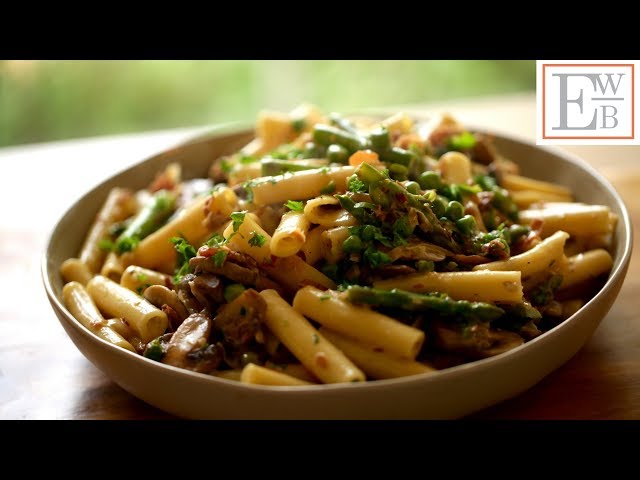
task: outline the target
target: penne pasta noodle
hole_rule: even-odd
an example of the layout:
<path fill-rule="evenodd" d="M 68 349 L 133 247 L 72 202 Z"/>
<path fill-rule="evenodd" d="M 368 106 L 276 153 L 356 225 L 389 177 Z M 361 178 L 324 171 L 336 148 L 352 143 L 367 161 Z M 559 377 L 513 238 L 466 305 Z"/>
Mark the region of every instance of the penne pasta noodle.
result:
<path fill-rule="evenodd" d="M 280 257 L 287 257 L 298 253 L 306 241 L 306 236 L 309 230 L 310 225 L 309 221 L 303 213 L 295 212 L 291 211 L 284 214 L 279 225 L 276 229 L 270 243 L 270 248 L 271 254 Z"/>
<path fill-rule="evenodd" d="M 136 334 L 135 333 L 122 318 L 111 318 L 105 321 L 106 325 L 120 335 L 125 339 L 130 342 L 132 338 L 134 338 Z"/>
<path fill-rule="evenodd" d="M 323 257 L 322 244 L 322 234 L 327 230 L 323 227 L 318 226 L 311 230 L 306 237 L 306 240 L 301 249 L 305 261 L 310 265 L 312 265 L 319 261 Z"/>
<path fill-rule="evenodd" d="M 336 287 L 335 283 L 327 276 L 307 263 L 299 257 L 294 255 L 289 257 L 275 258 L 272 263 L 263 265 L 262 268 L 275 280 L 293 292 L 307 285 L 312 285 L 321 288 L 329 289 Z"/>
<path fill-rule="evenodd" d="M 225 370 L 214 372 L 213 375 L 220 378 L 237 381 L 241 381 L 242 370 L 238 369 L 233 369 L 231 370 Z"/>
<path fill-rule="evenodd" d="M 135 265 L 131 265 L 123 271 L 120 281 L 120 285 L 141 295 L 147 287 L 153 285 L 162 285 L 171 288 L 172 284 L 171 276 L 157 271 L 144 268 Z"/>
<path fill-rule="evenodd" d="M 408 359 L 415 359 L 425 339 L 424 332 L 404 324 L 392 318 L 374 311 L 368 308 L 354 305 L 343 300 L 332 291 L 324 292 L 313 287 L 309 286 L 299 290 L 294 298 L 293 307 L 296 311 L 332 330 L 359 341 L 372 345 L 380 351 Z"/>
<path fill-rule="evenodd" d="M 280 372 L 285 373 L 288 375 L 307 382 L 310 383 L 318 383 L 318 381 L 309 370 L 306 369 L 302 364 L 296 363 L 290 363 L 281 365 L 271 362 L 267 362 L 264 366 L 267 368 Z"/>
<path fill-rule="evenodd" d="M 320 225 L 328 228 L 342 226 L 352 226 L 356 224 L 355 218 L 340 206 L 338 199 L 328 195 L 320 195 L 322 196 L 309 200 L 306 204 L 304 210 L 304 215 L 310 223 Z"/>
<path fill-rule="evenodd" d="M 260 263 L 271 263 L 271 245 L 272 237 L 260 226 L 258 218 L 254 213 L 246 213 L 240 225 L 236 225 L 234 232 L 234 224 L 232 223 L 227 226 L 223 232 L 223 237 L 229 241 L 229 245 L 235 250 L 245 253 L 253 258 Z M 262 243 L 254 241 L 260 237 L 263 241 Z"/>
<path fill-rule="evenodd" d="M 365 381 L 365 374 L 353 364 L 343 353 L 327 340 L 299 313 L 273 290 L 264 290 L 259 294 L 267 303 L 265 321 L 268 327 L 306 368 L 324 383 L 335 383 Z"/>
<path fill-rule="evenodd" d="M 425 364 L 411 360 L 390 355 L 388 353 L 377 351 L 375 346 L 370 345 L 366 345 L 323 327 L 318 331 L 337 347 L 341 350 L 360 368 L 365 372 L 367 376 L 376 379 L 387 379 L 433 372 L 438 370 Z"/>
<path fill-rule="evenodd" d="M 110 252 L 107 256 L 103 265 L 100 271 L 100 275 L 108 278 L 116 282 L 120 282 L 121 277 L 124 271 L 124 267 L 120 257 L 114 252 Z"/>
<path fill-rule="evenodd" d="M 337 193 L 346 191 L 347 178 L 354 173 L 355 168 L 348 166 L 343 167 L 325 167 L 318 169 L 307 170 L 270 177 L 264 177 L 255 181 L 252 186 L 253 196 L 253 202 L 257 205 L 262 205 L 276 203 L 283 203 L 289 200 L 304 200 L 317 197 L 327 190 L 331 189 Z"/>
<path fill-rule="evenodd" d="M 388 290 L 396 288 L 417 293 L 423 293 L 436 292 L 445 293 L 457 300 L 462 300 L 486 302 L 519 303 L 523 301 L 523 290 L 520 271 L 501 271 L 479 270 L 470 272 L 431 272 L 395 277 L 374 282 L 373 287 Z"/>
<path fill-rule="evenodd" d="M 87 285 L 87 291 L 100 310 L 110 316 L 123 318 L 127 323 L 139 336 L 144 343 L 148 342 L 164 333 L 168 326 L 168 320 L 166 314 L 138 295 L 105 277 L 97 275 Z"/>
<path fill-rule="evenodd" d="M 523 280 L 536 273 L 546 270 L 564 254 L 564 245 L 570 235 L 563 231 L 558 231 L 531 249 L 521 254 L 510 257 L 508 260 L 496 261 L 479 265 L 473 267 L 473 271 L 485 270 L 502 271 L 520 271 Z"/>
<path fill-rule="evenodd" d="M 211 232 L 204 222 L 205 218 L 204 206 L 209 197 L 205 195 L 195 199 L 165 225 L 142 240 L 135 249 L 122 255 L 124 266 L 135 265 L 166 273 L 173 273 L 176 263 L 176 254 L 173 243 L 169 242 L 171 238 L 183 236 L 192 244 L 199 244 L 208 238 Z"/>
<path fill-rule="evenodd" d="M 231 187 L 253 179 L 261 177 L 262 175 L 260 162 L 256 161 L 244 165 L 240 165 L 239 167 L 234 169 L 230 174 L 228 183 Z"/>
<path fill-rule="evenodd" d="M 296 133 L 293 127 L 291 118 L 288 114 L 272 111 L 264 110 L 259 113 L 256 126 L 256 136 L 261 140 L 262 144 L 261 151 L 265 153 L 274 149 L 279 145 L 283 143 L 287 143 L 295 138 Z"/>
<path fill-rule="evenodd" d="M 381 125 L 385 126 L 390 132 L 394 133 L 398 133 L 405 134 L 410 132 L 414 125 L 413 119 L 407 114 L 403 112 L 399 112 L 387 118 L 381 122 Z"/>
<path fill-rule="evenodd" d="M 85 263 L 77 258 L 71 258 L 66 260 L 61 264 L 60 271 L 65 283 L 76 281 L 84 286 L 91 279 L 93 275 Z"/>
<path fill-rule="evenodd" d="M 116 187 L 111 189 L 104 204 L 99 211 L 86 238 L 80 251 L 79 258 L 89 269 L 93 273 L 98 273 L 108 252 L 100 247 L 100 242 L 110 236 L 108 232 L 109 227 L 115 223 L 122 221 L 134 214 L 136 209 L 136 202 L 130 191 L 126 189 Z"/>
<path fill-rule="evenodd" d="M 250 363 L 243 368 L 240 378 L 241 383 L 272 386 L 301 386 L 310 385 L 311 383 L 292 376 L 282 372 L 277 371 Z"/>
<path fill-rule="evenodd" d="M 524 209 L 527 208 L 533 204 L 541 202 L 571 202 L 573 197 L 556 193 L 555 193 L 532 190 L 519 190 L 515 191 L 511 191 L 510 194 L 513 200 L 520 209 Z"/>
<path fill-rule="evenodd" d="M 324 231 L 321 236 L 321 240 L 322 252 L 325 259 L 331 263 L 335 263 L 342 259 L 345 255 L 342 246 L 344 242 L 350 235 L 348 227 L 342 226 L 341 227 L 337 227 Z"/>
<path fill-rule="evenodd" d="M 505 173 L 501 179 L 501 186 L 511 191 L 532 191 L 548 193 L 571 198 L 572 196 L 571 190 L 563 186 L 553 183 L 537 180 L 527 177 L 514 174 Z"/>
<path fill-rule="evenodd" d="M 135 352 L 134 347 L 118 333 L 106 322 L 87 291 L 80 283 L 73 281 L 66 284 L 63 288 L 63 300 L 66 307 L 75 318 L 87 329 L 108 342 L 125 349 Z"/>
<path fill-rule="evenodd" d="M 227 222 L 231 213 L 238 210 L 239 199 L 233 190 L 227 187 L 220 187 L 213 192 L 205 203 L 205 211 L 207 215 L 207 220 L 210 227 L 214 229 Z"/>
<path fill-rule="evenodd" d="M 559 230 L 563 230 L 572 236 L 589 236 L 609 233 L 612 227 L 609 215 L 611 211 L 607 206 L 595 205 L 574 204 L 568 203 L 561 206 L 546 206 L 545 208 L 524 210 L 519 213 L 520 222 L 527 225 L 536 220 L 543 220 L 541 234 L 543 238 L 547 237 Z"/>
<path fill-rule="evenodd" d="M 611 270 L 613 264 L 613 260 L 609 252 L 603 249 L 596 249 L 573 256 L 568 259 L 569 263 L 567 271 L 560 286 L 561 291 L 570 287 L 584 282 L 591 278 L 597 277 Z"/>

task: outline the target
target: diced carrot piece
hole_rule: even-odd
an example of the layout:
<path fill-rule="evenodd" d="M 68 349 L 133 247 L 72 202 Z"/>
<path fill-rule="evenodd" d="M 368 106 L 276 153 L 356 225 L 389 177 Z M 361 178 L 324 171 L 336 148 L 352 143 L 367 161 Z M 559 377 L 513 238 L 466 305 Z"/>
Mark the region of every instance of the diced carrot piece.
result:
<path fill-rule="evenodd" d="M 358 166 L 362 163 L 366 163 L 375 165 L 380 163 L 379 157 L 377 153 L 370 150 L 359 150 L 350 156 L 349 161 L 349 166 Z"/>

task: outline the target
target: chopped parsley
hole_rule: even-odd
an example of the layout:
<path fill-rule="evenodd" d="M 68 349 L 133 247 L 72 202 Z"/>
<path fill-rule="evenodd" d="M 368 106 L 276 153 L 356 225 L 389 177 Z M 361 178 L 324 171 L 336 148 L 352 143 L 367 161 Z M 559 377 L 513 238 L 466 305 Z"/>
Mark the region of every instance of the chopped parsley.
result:
<path fill-rule="evenodd" d="M 368 247 L 364 252 L 363 257 L 368 262 L 370 266 L 374 269 L 382 265 L 391 263 L 390 257 L 387 254 L 372 247 Z"/>
<path fill-rule="evenodd" d="M 114 242 L 106 238 L 99 241 L 98 244 L 99 249 L 103 251 L 107 251 L 109 252 L 113 250 L 115 245 L 114 246 Z"/>
<path fill-rule="evenodd" d="M 288 200 L 284 205 L 290 210 L 295 212 L 302 213 L 304 210 L 304 204 L 302 201 L 298 201 Z"/>
<path fill-rule="evenodd" d="M 210 247 L 219 247 L 224 245 L 228 242 L 227 241 L 220 233 L 214 233 L 204 244 Z"/>
<path fill-rule="evenodd" d="M 239 212 L 234 212 L 230 214 L 230 218 L 232 219 L 232 223 L 233 231 L 237 232 L 239 228 L 242 224 L 244 221 L 247 210 Z"/>
<path fill-rule="evenodd" d="M 306 121 L 304 118 L 300 118 L 292 121 L 291 124 L 293 129 L 295 133 L 300 133 L 305 129 L 306 125 Z"/>
<path fill-rule="evenodd" d="M 328 294 L 324 294 L 319 297 L 319 298 L 321 302 L 323 302 L 328 300 L 332 297 Z"/>
<path fill-rule="evenodd" d="M 242 187 L 246 193 L 246 198 L 247 202 L 252 203 L 254 198 L 253 188 L 254 184 L 255 183 L 251 181 L 247 181 L 242 184 Z"/>
<path fill-rule="evenodd" d="M 336 185 L 334 180 L 331 180 L 327 185 L 320 190 L 321 195 L 322 194 L 331 194 L 335 192 L 336 190 Z"/>
<path fill-rule="evenodd" d="M 221 170 L 225 173 L 229 173 L 232 171 L 233 167 L 233 166 L 227 159 L 223 158 L 220 162 L 220 166 Z"/>
<path fill-rule="evenodd" d="M 260 234 L 255 231 L 253 231 L 252 230 L 250 239 L 248 241 L 249 245 L 255 247 L 261 247 L 265 244 L 266 240 L 265 236 Z"/>
<path fill-rule="evenodd" d="M 213 257 L 214 265 L 218 268 L 222 267 L 226 259 L 227 255 L 227 251 L 223 250 L 220 250 L 214 254 Z"/>
<path fill-rule="evenodd" d="M 312 337 L 313 344 L 316 345 L 318 344 L 320 340 L 318 335 L 314 333 L 313 333 L 311 337 Z"/>
<path fill-rule="evenodd" d="M 448 144 L 449 148 L 460 151 L 465 150 L 469 150 L 475 147 L 476 142 L 476 138 L 471 132 L 465 131 L 458 135 L 454 135 L 449 139 Z"/>
<path fill-rule="evenodd" d="M 366 185 L 356 176 L 355 175 L 350 178 L 347 189 L 355 193 L 362 193 L 367 191 Z"/>
<path fill-rule="evenodd" d="M 240 163 L 243 164 L 248 164 L 253 163 L 257 161 L 257 158 L 253 156 L 247 155 L 242 155 L 239 160 Z"/>
<path fill-rule="evenodd" d="M 115 245 L 115 248 L 118 254 L 121 254 L 135 249 L 140 242 L 140 239 L 136 236 L 130 236 L 132 237 L 127 237 L 119 239 Z"/>
<path fill-rule="evenodd" d="M 177 271 L 174 277 L 174 283 L 179 283 L 183 276 L 190 272 L 189 263 L 190 259 L 196 256 L 197 253 L 195 248 L 183 237 L 170 237 L 170 242 L 174 244 L 174 247 L 177 253 L 177 260 L 178 266 Z"/>

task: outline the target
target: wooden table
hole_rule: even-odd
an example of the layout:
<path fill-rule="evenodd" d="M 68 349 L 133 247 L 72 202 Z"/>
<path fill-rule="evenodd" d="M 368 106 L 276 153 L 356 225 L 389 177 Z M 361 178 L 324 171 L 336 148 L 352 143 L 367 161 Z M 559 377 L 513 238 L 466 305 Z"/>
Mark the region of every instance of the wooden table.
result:
<path fill-rule="evenodd" d="M 0 149 L 0 164 L 4 173 L 0 197 L 0 292 L 0 419 L 154 419 L 171 417 L 138 400 L 120 388 L 82 356 L 65 334 L 47 301 L 40 276 L 40 261 L 50 230 L 67 207 L 85 191 L 114 172 L 203 131 L 204 127 L 60 142 Z M 640 324 L 637 313 L 640 290 L 640 261 L 637 254 L 631 262 L 627 278 L 617 301 L 592 338 L 576 356 L 533 388 L 518 397 L 473 415 L 485 419 L 640 419 Z M 535 99 L 531 94 L 450 103 L 444 107 L 466 121 L 535 139 Z M 636 252 L 638 247 L 640 218 L 640 147 L 576 147 L 564 147 L 587 160 L 613 183 L 627 204 L 635 225 Z M 404 109 L 419 112 L 441 110 L 441 105 L 413 106 Z"/>

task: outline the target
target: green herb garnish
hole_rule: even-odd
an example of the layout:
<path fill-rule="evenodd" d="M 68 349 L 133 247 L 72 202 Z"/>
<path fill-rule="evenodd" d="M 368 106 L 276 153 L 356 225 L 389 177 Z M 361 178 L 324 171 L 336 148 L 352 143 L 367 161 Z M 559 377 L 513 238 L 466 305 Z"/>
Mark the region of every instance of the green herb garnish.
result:
<path fill-rule="evenodd" d="M 295 212 L 302 213 L 304 210 L 304 204 L 302 201 L 298 201 L 288 200 L 284 205 L 290 210 Z"/>

